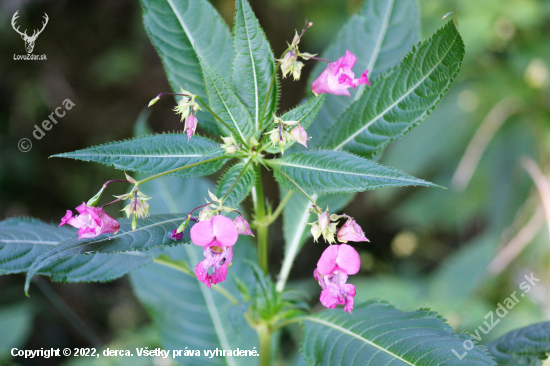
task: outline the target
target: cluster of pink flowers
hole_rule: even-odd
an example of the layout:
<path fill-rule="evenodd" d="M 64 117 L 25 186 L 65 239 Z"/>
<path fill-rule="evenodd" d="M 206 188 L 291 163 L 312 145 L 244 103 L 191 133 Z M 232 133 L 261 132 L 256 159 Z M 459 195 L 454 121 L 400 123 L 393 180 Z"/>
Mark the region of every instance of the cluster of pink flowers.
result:
<path fill-rule="evenodd" d="M 317 215 L 320 219 L 312 225 L 312 231 L 315 240 L 322 235 L 329 244 L 321 256 L 314 271 L 313 276 L 319 283 L 322 289 L 320 300 L 323 305 L 328 308 L 333 309 L 338 305 L 345 305 L 344 311 L 352 312 L 356 292 L 354 286 L 346 283 L 349 275 L 356 274 L 360 268 L 360 257 L 356 250 L 351 246 L 347 244 L 332 244 L 338 219 L 343 217 L 348 219 L 338 231 L 336 236 L 340 242 L 345 243 L 349 241 L 358 242 L 368 241 L 362 229 L 352 217 L 345 215 L 330 215 L 327 211 Z"/>

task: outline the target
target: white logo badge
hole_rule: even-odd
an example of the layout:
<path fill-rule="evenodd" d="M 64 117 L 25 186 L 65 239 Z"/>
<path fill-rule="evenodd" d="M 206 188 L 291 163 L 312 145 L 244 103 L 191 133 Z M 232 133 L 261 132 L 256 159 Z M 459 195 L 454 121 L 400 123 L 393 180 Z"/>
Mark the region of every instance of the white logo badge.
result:
<path fill-rule="evenodd" d="M 26 55 L 28 57 L 24 57 L 25 55 L 20 55 L 16 58 L 16 55 L 14 55 L 14 59 L 45 59 L 45 55 L 38 56 L 34 55 L 31 55 L 33 51 L 37 37 L 39 36 L 46 26 L 48 22 L 49 18 L 45 12 L 44 15 L 44 21 L 40 30 L 34 30 L 31 36 L 27 35 L 27 29 L 23 32 L 19 31 L 19 26 L 16 26 L 16 21 L 19 16 L 17 10 L 12 18 L 11 24 L 14 30 L 19 34 L 20 34 L 25 43 L 25 47 L 28 55 Z M 32 58 L 31 56 L 36 56 Z"/>

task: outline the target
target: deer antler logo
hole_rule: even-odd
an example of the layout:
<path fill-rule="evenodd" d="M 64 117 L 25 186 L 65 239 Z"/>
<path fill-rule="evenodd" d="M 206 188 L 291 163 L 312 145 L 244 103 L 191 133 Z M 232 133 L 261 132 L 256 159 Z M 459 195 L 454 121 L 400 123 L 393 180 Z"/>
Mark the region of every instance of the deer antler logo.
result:
<path fill-rule="evenodd" d="M 26 34 L 27 29 L 23 32 L 19 31 L 19 26 L 16 27 L 16 20 L 19 16 L 17 10 L 12 18 L 11 24 L 14 30 L 21 35 L 25 43 L 25 46 L 27 53 L 31 54 L 34 48 L 35 42 L 39 34 L 43 31 L 47 24 L 49 19 L 46 13 L 44 15 L 45 20 L 42 25 L 42 29 L 38 31 L 35 29 L 31 37 Z"/>

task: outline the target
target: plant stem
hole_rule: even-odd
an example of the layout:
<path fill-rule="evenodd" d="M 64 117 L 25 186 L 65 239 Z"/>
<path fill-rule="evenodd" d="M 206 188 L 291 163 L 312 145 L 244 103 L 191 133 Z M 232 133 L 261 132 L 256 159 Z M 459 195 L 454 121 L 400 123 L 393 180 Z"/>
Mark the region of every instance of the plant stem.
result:
<path fill-rule="evenodd" d="M 266 214 L 265 200 L 261 175 L 261 168 L 258 163 L 255 167 L 256 175 L 256 182 L 255 189 L 256 193 L 255 208 L 255 218 L 258 222 L 262 222 L 265 218 Z M 266 275 L 268 272 L 268 263 L 267 244 L 268 226 L 264 225 L 258 225 L 257 229 L 258 257 L 258 262 L 259 266 L 264 272 Z"/>
<path fill-rule="evenodd" d="M 256 329 L 258 334 L 260 347 L 259 352 L 259 366 L 269 366 L 271 357 L 270 355 L 271 347 L 271 335 L 270 330 L 267 324 L 263 323 L 258 325 Z"/>
<path fill-rule="evenodd" d="M 137 182 L 136 185 L 137 186 L 148 181 L 152 180 L 165 175 L 170 174 L 189 168 L 197 166 L 203 164 L 223 159 L 233 158 L 236 156 L 227 156 L 223 155 L 225 156 L 221 156 L 214 158 L 205 160 L 188 165 L 170 170 L 165 172 L 154 175 Z"/>
<path fill-rule="evenodd" d="M 280 202 L 276 210 L 268 217 L 266 222 L 265 223 L 266 227 L 272 224 L 278 217 L 282 212 L 282 211 L 292 196 L 295 191 L 289 191 L 284 198 Z"/>

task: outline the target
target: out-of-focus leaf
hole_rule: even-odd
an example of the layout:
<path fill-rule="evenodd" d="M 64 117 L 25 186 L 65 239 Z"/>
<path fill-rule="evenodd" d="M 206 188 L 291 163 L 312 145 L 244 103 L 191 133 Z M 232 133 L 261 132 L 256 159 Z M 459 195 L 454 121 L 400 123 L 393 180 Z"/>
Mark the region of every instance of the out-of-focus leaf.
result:
<path fill-rule="evenodd" d="M 206 92 L 201 75 L 201 69 L 197 54 L 204 58 L 226 81 L 230 80 L 231 63 L 234 54 L 229 29 L 213 6 L 206 0 L 142 0 L 143 16 L 145 28 L 163 63 L 165 71 L 173 91 L 179 93 L 180 87 L 197 95 L 206 100 Z M 208 113 L 203 113 L 200 117 L 200 125 L 215 135 L 219 132 L 213 117 Z"/>
<path fill-rule="evenodd" d="M 491 342 L 487 346 L 490 353 L 495 359 L 499 366 L 542 366 L 541 360 L 546 360 L 550 351 L 550 322 L 543 322 L 514 330 Z"/>
<path fill-rule="evenodd" d="M 0 308 L 0 334 L 2 335 L 0 338 L 0 361 L 11 356 L 11 349 L 15 347 L 22 347 L 30 334 L 32 322 L 33 313 L 29 303 L 23 303 Z"/>

